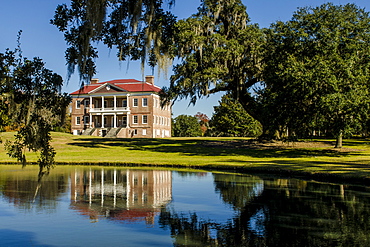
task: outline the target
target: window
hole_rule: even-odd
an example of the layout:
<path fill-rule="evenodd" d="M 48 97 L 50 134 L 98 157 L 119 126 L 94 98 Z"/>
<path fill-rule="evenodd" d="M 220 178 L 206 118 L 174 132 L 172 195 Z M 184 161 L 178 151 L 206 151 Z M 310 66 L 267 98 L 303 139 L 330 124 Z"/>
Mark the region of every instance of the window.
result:
<path fill-rule="evenodd" d="M 133 117 L 133 124 L 138 124 L 138 117 L 139 116 L 135 115 Z"/>
<path fill-rule="evenodd" d="M 104 100 L 104 108 L 107 108 L 108 103 L 107 100 Z"/>
<path fill-rule="evenodd" d="M 127 126 L 127 116 L 123 116 L 122 119 L 122 126 L 125 127 Z"/>
<path fill-rule="evenodd" d="M 143 124 L 147 124 L 148 122 L 148 116 L 147 115 L 143 115 L 142 118 L 142 122 Z"/>
<path fill-rule="evenodd" d="M 86 99 L 84 101 L 85 108 L 89 108 L 90 106 L 90 100 Z"/>
<path fill-rule="evenodd" d="M 84 116 L 84 124 L 87 125 L 89 124 L 89 116 Z"/>
<path fill-rule="evenodd" d="M 142 130 L 142 135 L 147 135 L 147 130 L 145 129 Z"/>
<path fill-rule="evenodd" d="M 78 99 L 76 102 L 76 109 L 80 109 L 81 103 L 80 99 L 79 101 Z"/>
<path fill-rule="evenodd" d="M 143 98 L 142 101 L 142 105 L 143 107 L 147 107 L 148 105 L 148 99 L 147 98 Z"/>
<path fill-rule="evenodd" d="M 135 98 L 133 100 L 133 106 L 136 107 L 138 106 L 138 100 L 139 99 Z"/>
<path fill-rule="evenodd" d="M 110 107 L 113 108 L 114 108 L 114 100 L 110 101 Z"/>
<path fill-rule="evenodd" d="M 122 102 L 122 107 L 127 107 L 127 100 L 125 98 Z"/>
<path fill-rule="evenodd" d="M 81 118 L 80 117 L 76 117 L 76 125 L 80 125 L 81 123 L 80 124 Z"/>

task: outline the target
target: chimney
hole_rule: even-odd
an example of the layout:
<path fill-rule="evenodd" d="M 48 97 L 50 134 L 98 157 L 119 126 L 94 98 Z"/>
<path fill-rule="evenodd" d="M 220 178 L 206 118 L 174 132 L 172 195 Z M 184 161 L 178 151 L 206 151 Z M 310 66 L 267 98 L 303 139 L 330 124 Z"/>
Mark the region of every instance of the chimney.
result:
<path fill-rule="evenodd" d="M 150 84 L 154 85 L 154 76 L 146 76 L 145 78 L 145 82 Z"/>
<path fill-rule="evenodd" d="M 94 84 L 99 83 L 99 79 L 97 78 L 93 78 L 92 80 L 91 78 L 90 84 Z"/>

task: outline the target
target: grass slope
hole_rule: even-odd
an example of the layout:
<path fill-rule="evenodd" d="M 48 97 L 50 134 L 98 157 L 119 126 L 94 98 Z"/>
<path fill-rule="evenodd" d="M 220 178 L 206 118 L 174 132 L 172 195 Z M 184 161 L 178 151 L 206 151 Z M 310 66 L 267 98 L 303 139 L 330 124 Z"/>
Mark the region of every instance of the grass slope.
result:
<path fill-rule="evenodd" d="M 347 179 L 353 182 L 370 184 L 370 141 L 365 139 L 352 139 L 344 141 L 344 148 L 337 150 L 332 148 L 334 144 L 331 140 L 313 140 L 294 143 L 256 143 L 247 138 L 177 138 L 155 139 L 114 139 L 85 136 L 73 136 L 69 134 L 57 133 L 52 133 L 53 139 L 53 146 L 57 152 L 56 161 L 61 164 L 72 164 L 76 163 L 91 164 L 99 164 L 106 163 L 112 165 L 143 165 L 171 167 L 181 167 L 211 169 L 224 169 L 251 172 L 268 172 L 289 175 L 302 175 L 318 179 L 331 179 Z M 0 147 L 0 163 L 11 163 L 16 161 L 7 156 L 2 143 Z M 12 139 L 13 133 L 0 133 L 1 140 Z M 35 162 L 38 155 L 30 152 L 27 156 L 29 162 Z"/>

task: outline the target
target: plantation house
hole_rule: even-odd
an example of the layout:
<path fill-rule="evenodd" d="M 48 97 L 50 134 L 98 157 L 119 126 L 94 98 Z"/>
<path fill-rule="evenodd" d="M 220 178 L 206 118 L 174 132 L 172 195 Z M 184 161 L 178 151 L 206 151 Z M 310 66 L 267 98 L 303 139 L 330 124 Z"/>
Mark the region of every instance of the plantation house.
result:
<path fill-rule="evenodd" d="M 154 138 L 171 136 L 171 108 L 169 104 L 161 108 L 160 98 L 158 94 L 161 89 L 154 85 L 154 76 L 146 76 L 144 82 L 133 79 L 123 79 L 101 82 L 97 79 L 92 79 L 90 84 L 70 94 L 72 96 L 71 115 L 71 125 L 72 133 L 76 135 L 82 134 L 87 135 L 111 137 L 119 137 L 126 138 L 131 137 Z"/>

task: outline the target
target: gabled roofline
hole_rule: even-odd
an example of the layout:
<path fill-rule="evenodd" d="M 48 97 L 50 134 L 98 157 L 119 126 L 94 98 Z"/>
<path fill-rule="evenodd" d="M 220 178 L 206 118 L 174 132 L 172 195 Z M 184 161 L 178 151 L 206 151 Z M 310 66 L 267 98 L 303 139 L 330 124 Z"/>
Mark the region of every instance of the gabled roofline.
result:
<path fill-rule="evenodd" d="M 107 85 L 111 86 L 111 87 L 116 89 L 118 91 L 124 92 L 128 92 L 128 91 L 116 86 L 117 85 L 115 85 L 111 83 L 107 82 L 98 87 L 88 92 L 87 93 L 87 94 L 91 94 L 107 86 Z"/>

